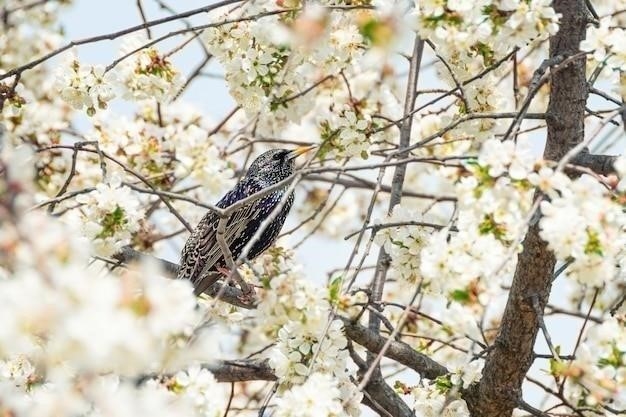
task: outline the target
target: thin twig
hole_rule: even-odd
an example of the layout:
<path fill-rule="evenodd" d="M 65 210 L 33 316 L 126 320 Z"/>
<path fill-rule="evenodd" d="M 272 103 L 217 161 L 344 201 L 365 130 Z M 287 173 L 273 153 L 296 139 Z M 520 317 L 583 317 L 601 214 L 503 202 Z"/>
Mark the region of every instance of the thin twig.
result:
<path fill-rule="evenodd" d="M 145 23 L 127 28 L 119 31 L 72 41 L 57 49 L 56 49 L 45 55 L 20 66 L 14 68 L 0 75 L 0 81 L 31 69 L 73 47 L 85 44 L 99 42 L 105 40 L 112 40 L 127 34 L 158 25 L 178 20 L 182 18 L 188 17 L 202 13 L 206 13 L 210 11 L 227 5 L 241 2 L 243 0 L 223 0 L 213 4 L 199 8 L 180 13 L 175 15 L 149 21 Z"/>

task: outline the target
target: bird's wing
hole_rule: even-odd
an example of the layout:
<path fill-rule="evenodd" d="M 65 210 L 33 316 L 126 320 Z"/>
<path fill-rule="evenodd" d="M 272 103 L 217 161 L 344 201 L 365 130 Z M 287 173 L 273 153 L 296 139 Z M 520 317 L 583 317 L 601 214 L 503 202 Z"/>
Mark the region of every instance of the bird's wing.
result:
<path fill-rule="evenodd" d="M 207 279 L 208 273 L 223 256 L 222 250 L 217 242 L 217 230 L 220 218 L 216 213 L 210 211 L 202 219 L 189 238 L 182 252 L 178 277 L 190 279 L 197 293 L 201 292 L 218 278 L 210 277 L 211 282 L 202 282 Z M 246 228 L 249 221 L 259 215 L 258 211 L 262 204 L 258 204 L 262 198 L 240 208 L 231 214 L 225 227 L 224 240 L 227 246 L 233 251 L 241 248 L 232 248 L 233 244 Z M 256 184 L 246 184 L 247 189 L 242 189 L 240 184 L 228 193 L 224 197 L 217 205 L 222 208 L 230 206 L 240 199 L 257 191 Z"/>
<path fill-rule="evenodd" d="M 251 219 L 258 215 L 255 211 L 256 203 L 251 203 L 235 211 L 228 220 L 224 232 L 224 241 L 231 251 L 231 255 L 237 248 L 233 248 L 233 244 L 237 239 L 243 233 Z M 217 233 L 219 220 L 213 223 L 210 233 L 202 237 L 199 243 L 200 250 L 208 255 L 206 259 L 202 273 L 213 267 L 218 260 L 224 256 L 220 247 L 217 241 Z"/>
<path fill-rule="evenodd" d="M 193 277 L 195 277 L 199 268 L 203 265 L 203 262 L 206 257 L 200 250 L 198 242 L 202 239 L 205 234 L 209 232 L 213 225 L 219 218 L 214 212 L 209 211 L 204 216 L 188 238 L 182 250 L 177 278 L 182 279 L 190 279 L 193 283 Z"/>

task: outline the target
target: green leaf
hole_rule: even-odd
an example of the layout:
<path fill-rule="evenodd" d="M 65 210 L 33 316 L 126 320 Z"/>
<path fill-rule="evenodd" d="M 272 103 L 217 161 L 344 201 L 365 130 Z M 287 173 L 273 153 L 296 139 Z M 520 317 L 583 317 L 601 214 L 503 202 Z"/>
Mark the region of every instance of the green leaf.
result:
<path fill-rule="evenodd" d="M 343 280 L 341 274 L 331 279 L 328 287 L 329 293 L 329 302 L 333 305 L 337 305 L 341 291 L 341 287 Z"/>
<path fill-rule="evenodd" d="M 435 385 L 437 389 L 440 393 L 447 393 L 453 386 L 450 375 L 446 374 L 447 375 L 440 376 L 435 379 Z"/>
<path fill-rule="evenodd" d="M 558 361 L 553 358 L 549 359 L 550 372 L 552 375 L 557 376 L 561 373 L 563 366 L 562 362 Z M 559 345 L 555 346 L 555 350 L 558 355 L 560 355 L 561 351 L 561 349 Z"/>
<path fill-rule="evenodd" d="M 585 254 L 595 254 L 603 257 L 603 250 L 602 245 L 599 238 L 599 234 L 594 230 L 590 228 L 587 228 L 587 241 L 584 250 Z"/>
<path fill-rule="evenodd" d="M 116 206 L 114 210 L 108 213 L 102 218 L 101 222 L 102 230 L 97 236 L 99 238 L 104 238 L 113 236 L 116 232 L 121 230 L 126 225 L 127 221 L 124 210 L 120 206 Z"/>
<path fill-rule="evenodd" d="M 453 300 L 461 303 L 468 302 L 470 299 L 470 295 L 468 290 L 464 289 L 456 289 L 450 294 Z"/>

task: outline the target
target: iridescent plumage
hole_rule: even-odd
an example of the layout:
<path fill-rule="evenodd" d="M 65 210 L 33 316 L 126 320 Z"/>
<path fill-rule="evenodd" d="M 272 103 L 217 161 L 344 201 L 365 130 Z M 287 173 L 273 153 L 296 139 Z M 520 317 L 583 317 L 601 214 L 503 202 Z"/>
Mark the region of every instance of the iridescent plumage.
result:
<path fill-rule="evenodd" d="M 294 194 L 286 195 L 288 186 L 286 185 L 234 211 L 227 221 L 224 237 L 235 261 L 241 254 L 244 248 L 256 233 L 265 219 L 286 199 L 285 203 L 262 233 L 260 237 L 251 247 L 245 258 L 252 260 L 272 245 L 277 238 L 293 203 Z M 191 280 L 196 294 L 202 293 L 219 278 L 218 273 L 208 274 L 227 267 L 216 238 L 219 216 L 210 210 L 201 220 L 189 237 L 183 249 L 179 265 L 178 278 Z M 220 208 L 227 208 L 233 204 L 289 177 L 294 171 L 296 157 L 310 149 L 310 147 L 291 151 L 283 149 L 271 150 L 260 155 L 251 165 L 246 174 L 236 186 L 224 195 L 216 205 Z"/>

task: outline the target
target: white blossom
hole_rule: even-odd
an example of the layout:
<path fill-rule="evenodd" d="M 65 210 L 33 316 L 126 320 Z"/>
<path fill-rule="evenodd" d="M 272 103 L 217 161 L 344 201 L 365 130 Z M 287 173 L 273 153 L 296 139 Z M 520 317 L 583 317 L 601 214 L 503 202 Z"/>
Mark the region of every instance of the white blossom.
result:
<path fill-rule="evenodd" d="M 343 333 L 343 326 L 340 320 L 334 320 L 325 334 L 325 321 L 319 321 L 315 327 L 309 324 L 292 321 L 283 326 L 278 332 L 278 341 L 277 345 L 270 354 L 270 364 L 275 370 L 276 374 L 280 380 L 295 383 L 300 383 L 312 372 L 319 372 L 344 375 L 348 354 L 346 349 L 347 341 Z"/>
<path fill-rule="evenodd" d="M 612 201 L 604 188 L 596 180 L 586 175 L 572 181 L 557 195 L 553 194 L 550 200 L 541 202 L 541 237 L 546 240 L 558 259 L 572 261 L 572 265 L 567 268 L 566 273 L 573 278 L 584 284 L 599 286 L 616 278 L 615 261 L 624 243 L 621 232 L 624 228 L 626 219 L 621 206 Z"/>
<path fill-rule="evenodd" d="M 219 385 L 214 377 L 209 371 L 198 366 L 193 366 L 185 371 L 181 371 L 175 375 L 175 391 L 182 391 L 182 395 L 190 399 L 194 405 L 198 416 L 209 417 L 215 417 L 222 416 L 226 407 L 226 393 L 223 388 Z"/>
<path fill-rule="evenodd" d="M 179 72 L 166 57 L 162 55 L 154 47 L 143 48 L 123 60 L 119 65 L 119 84 L 123 91 L 124 98 L 134 100 L 155 99 L 160 102 L 168 102 L 178 93 L 183 84 L 183 80 Z M 143 46 L 147 41 L 141 36 L 126 38 L 120 49 L 120 54 L 123 56 Z"/>
<path fill-rule="evenodd" d="M 108 256 L 114 254 L 123 246 L 129 243 L 133 232 L 139 229 L 143 213 L 139 208 L 140 203 L 135 194 L 127 187 L 121 185 L 120 177 L 113 177 L 108 184 L 98 184 L 95 191 L 78 196 L 77 201 L 85 205 L 81 217 L 83 233 L 93 242 L 94 252 L 102 256 Z"/>
<path fill-rule="evenodd" d="M 340 399 L 340 392 L 334 380 L 329 375 L 318 373 L 313 373 L 304 384 L 293 387 L 277 400 L 277 404 L 276 417 L 331 417 L 344 415 Z"/>

